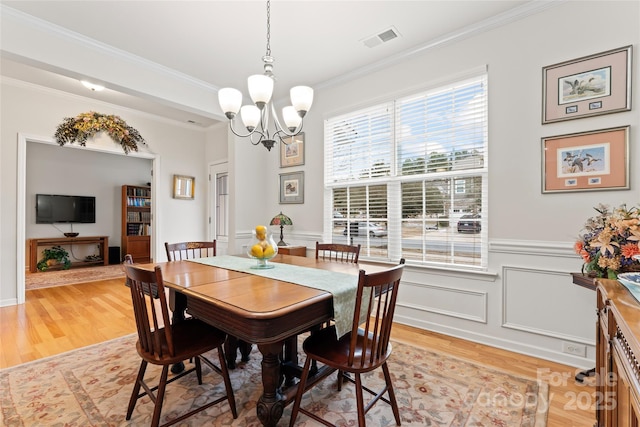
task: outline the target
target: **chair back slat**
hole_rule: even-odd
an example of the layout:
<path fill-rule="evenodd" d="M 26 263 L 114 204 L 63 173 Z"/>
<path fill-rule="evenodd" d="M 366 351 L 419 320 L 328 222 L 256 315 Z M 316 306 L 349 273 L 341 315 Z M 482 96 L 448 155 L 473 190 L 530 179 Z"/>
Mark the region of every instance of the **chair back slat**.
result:
<path fill-rule="evenodd" d="M 404 267 L 404 258 L 399 265 L 385 271 L 368 274 L 362 269 L 359 274 L 356 302 L 351 334 L 350 348 L 348 358 L 348 365 L 353 366 L 377 365 L 382 362 L 386 356 L 389 343 L 398 290 Z M 363 323 L 359 322 L 364 319 Z"/>
<path fill-rule="evenodd" d="M 165 247 L 168 261 L 175 261 L 189 259 L 209 257 L 216 256 L 216 240 L 208 241 L 183 242 L 170 244 L 165 241 Z"/>
<path fill-rule="evenodd" d="M 358 263 L 359 253 L 361 248 L 361 244 L 355 245 L 338 244 L 328 243 L 322 243 L 316 242 L 316 259 L 321 259 L 331 261 L 337 261 L 351 263 Z"/>
<path fill-rule="evenodd" d="M 166 355 L 171 356 L 175 355 L 172 332 L 166 294 L 163 283 L 162 272 L 159 266 L 155 267 L 153 271 L 143 269 L 126 262 L 122 265 L 126 275 L 126 281 L 131 291 L 134 312 L 140 345 L 143 351 L 162 357 Z"/>

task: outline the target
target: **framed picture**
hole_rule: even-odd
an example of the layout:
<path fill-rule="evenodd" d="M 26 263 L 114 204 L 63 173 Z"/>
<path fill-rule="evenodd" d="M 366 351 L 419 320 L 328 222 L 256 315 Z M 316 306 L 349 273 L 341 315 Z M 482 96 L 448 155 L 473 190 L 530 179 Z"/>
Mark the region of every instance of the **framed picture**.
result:
<path fill-rule="evenodd" d="M 301 133 L 293 137 L 282 138 L 282 142 L 280 145 L 280 168 L 304 165 L 305 157 L 304 132 Z"/>
<path fill-rule="evenodd" d="M 280 174 L 280 204 L 299 204 L 304 203 L 304 171 L 290 173 Z"/>
<path fill-rule="evenodd" d="M 543 68 L 543 101 L 542 124 L 631 110 L 631 79 L 632 45 L 600 53 L 549 66 Z"/>
<path fill-rule="evenodd" d="M 173 178 L 174 179 L 173 186 L 173 198 L 182 199 L 194 199 L 194 195 L 195 179 L 194 177 L 179 175 L 174 175 Z"/>
<path fill-rule="evenodd" d="M 602 190 L 624 190 L 629 189 L 629 126 L 620 127 L 566 135 L 542 138 L 542 193 Z"/>

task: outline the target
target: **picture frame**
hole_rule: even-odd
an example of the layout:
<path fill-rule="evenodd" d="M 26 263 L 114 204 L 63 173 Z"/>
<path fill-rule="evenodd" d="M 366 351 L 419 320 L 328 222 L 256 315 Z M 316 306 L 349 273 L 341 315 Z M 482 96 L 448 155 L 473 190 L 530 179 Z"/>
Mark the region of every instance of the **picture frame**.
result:
<path fill-rule="evenodd" d="M 298 172 L 279 174 L 280 196 L 280 204 L 300 204 L 304 203 L 304 174 L 303 170 Z"/>
<path fill-rule="evenodd" d="M 283 138 L 280 147 L 280 167 L 283 168 L 304 165 L 305 161 L 305 136 L 304 131 L 295 136 Z"/>
<path fill-rule="evenodd" d="M 543 97 L 542 124 L 546 124 L 561 121 L 582 118 L 631 110 L 631 85 L 632 45 L 627 46 L 543 67 Z"/>
<path fill-rule="evenodd" d="M 542 193 L 608 190 L 629 190 L 629 133 L 630 125 L 612 128 L 542 138 Z"/>
<path fill-rule="evenodd" d="M 173 175 L 173 198 L 180 199 L 194 199 L 195 185 L 195 177 L 180 175 Z"/>

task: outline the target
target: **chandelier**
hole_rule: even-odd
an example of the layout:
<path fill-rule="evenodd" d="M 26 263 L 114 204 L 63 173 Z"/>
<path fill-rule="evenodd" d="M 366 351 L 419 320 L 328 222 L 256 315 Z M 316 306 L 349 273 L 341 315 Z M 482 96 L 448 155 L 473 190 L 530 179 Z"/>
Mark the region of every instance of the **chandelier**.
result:
<path fill-rule="evenodd" d="M 219 90 L 218 95 L 219 104 L 229 121 L 231 132 L 240 137 L 249 137 L 252 144 L 257 145 L 261 143 L 270 151 L 276 142 L 277 137 L 281 143 L 287 144 L 282 138 L 297 136 L 302 130 L 303 124 L 303 118 L 310 108 L 313 100 L 313 89 L 307 86 L 297 86 L 290 89 L 291 106 L 283 107 L 282 115 L 285 126 L 283 127 L 278 119 L 275 108 L 271 100 L 273 92 L 275 78 L 273 72 L 274 59 L 271 55 L 270 40 L 270 0 L 267 0 L 267 34 L 266 55 L 261 58 L 264 63 L 264 74 L 248 76 L 248 88 L 253 104 L 242 106 L 242 94 L 239 90 L 232 88 L 223 88 Z M 247 133 L 245 134 L 239 133 L 234 126 L 234 119 L 239 112 Z M 273 116 L 275 131 L 271 134 L 269 128 L 270 116 Z"/>

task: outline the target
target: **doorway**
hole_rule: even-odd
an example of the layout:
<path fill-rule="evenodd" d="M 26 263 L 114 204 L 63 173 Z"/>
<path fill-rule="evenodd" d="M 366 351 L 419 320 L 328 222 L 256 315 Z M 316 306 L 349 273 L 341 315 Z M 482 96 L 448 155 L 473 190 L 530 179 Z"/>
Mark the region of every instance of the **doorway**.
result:
<path fill-rule="evenodd" d="M 51 138 L 28 136 L 19 133 L 18 138 L 17 187 L 16 248 L 16 292 L 17 304 L 23 304 L 25 300 L 25 291 L 26 239 L 26 220 L 27 216 L 26 189 L 27 169 L 28 165 L 27 158 L 27 143 L 36 143 L 52 145 L 57 145 Z M 107 139 L 97 138 L 94 145 L 93 140 L 90 146 L 83 147 L 75 145 L 65 145 L 62 149 L 78 149 L 114 155 L 125 156 L 124 152 L 107 137 Z M 129 153 L 128 156 L 145 158 L 151 160 L 152 175 L 158 176 L 159 161 L 156 154 L 142 151 Z M 154 259 L 157 252 L 157 227 L 152 227 L 151 242 L 151 255 Z M 152 199 L 157 200 L 159 180 L 151 179 Z M 157 211 L 157 203 L 152 203 L 152 215 L 154 222 L 158 220 Z"/>

